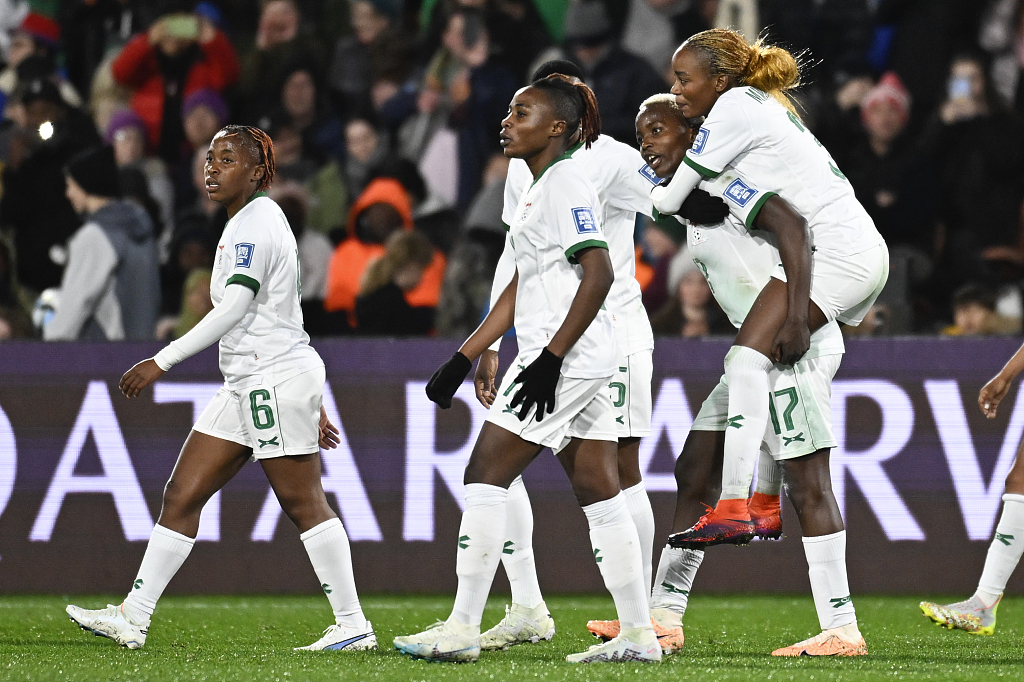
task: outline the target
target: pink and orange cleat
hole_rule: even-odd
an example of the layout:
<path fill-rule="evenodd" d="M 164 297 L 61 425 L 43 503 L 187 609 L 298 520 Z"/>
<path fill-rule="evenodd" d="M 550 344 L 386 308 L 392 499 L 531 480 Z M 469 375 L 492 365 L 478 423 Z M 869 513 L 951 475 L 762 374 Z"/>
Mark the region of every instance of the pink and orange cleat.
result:
<path fill-rule="evenodd" d="M 748 510 L 746 499 L 726 499 L 719 501 L 715 508 L 704 515 L 690 528 L 684 531 L 672 534 L 668 537 L 668 544 L 673 547 L 687 549 L 701 549 L 720 544 L 747 545 L 755 535 L 756 526 Z"/>
<path fill-rule="evenodd" d="M 685 639 L 682 626 L 670 627 L 664 626 L 652 617 L 653 627 L 664 656 L 683 649 Z M 603 641 L 610 641 L 620 634 L 620 624 L 618 620 L 592 620 L 587 623 L 587 628 L 594 636 Z"/>

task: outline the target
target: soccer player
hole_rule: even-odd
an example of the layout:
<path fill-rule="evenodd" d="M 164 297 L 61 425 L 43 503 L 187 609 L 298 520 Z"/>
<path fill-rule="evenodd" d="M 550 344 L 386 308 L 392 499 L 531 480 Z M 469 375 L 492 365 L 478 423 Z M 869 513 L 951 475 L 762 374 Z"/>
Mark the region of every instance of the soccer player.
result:
<path fill-rule="evenodd" d="M 807 222 L 776 233 L 781 262 L 748 314 L 724 362 L 729 394 L 730 428 L 726 430 L 721 497 L 715 508 L 681 536 L 689 543 L 745 542 L 752 527 L 746 499 L 764 430 L 769 421 L 769 403 L 763 399 L 769 388 L 769 374 L 775 362 L 792 365 L 808 350 L 810 334 L 834 320 L 857 326 L 882 290 L 888 275 L 888 250 L 849 183 L 825 149 L 804 126 L 784 91 L 799 84 L 800 70 L 796 60 L 785 50 L 759 42 L 751 45 L 735 30 L 713 29 L 693 35 L 675 53 L 672 64 L 677 79 L 671 89 L 685 118 L 707 117 L 668 186 L 653 188 L 654 207 L 666 214 L 675 213 L 691 190 L 703 179 L 713 179 L 732 169 L 741 175 L 740 183 L 729 188 L 737 197 L 750 196 L 742 183 L 749 182 L 761 192 L 751 211 L 776 192 Z"/>
<path fill-rule="evenodd" d="M 769 377 L 768 401 L 770 420 L 759 445 L 759 481 L 749 506 L 761 537 L 781 536 L 778 494 L 783 476 L 800 521 L 814 602 L 823 633 L 772 653 L 777 656 L 867 654 L 850 597 L 845 564 L 845 529 L 832 491 L 828 467 L 829 450 L 837 445 L 831 429 L 830 386 L 845 349 L 837 323 L 831 320 L 811 335 L 808 351 L 792 366 L 774 365 Z M 764 192 L 730 168 L 713 180 L 702 181 L 701 186 L 715 196 L 723 196 L 733 213 L 723 224 L 707 227 L 688 224 L 688 243 L 692 257 L 706 277 L 716 299 L 737 328 L 741 328 L 778 262 L 777 236 L 803 225 L 803 220 L 779 196 Z M 702 545 L 676 541 L 697 513 L 694 508 L 712 492 L 710 481 L 724 454 L 724 433 L 735 425 L 728 412 L 731 387 L 726 374 L 702 405 L 676 465 L 677 505 L 670 545 L 663 550 L 652 597 L 652 615 L 665 626 L 680 626 L 694 577 L 703 557 Z M 682 161 L 694 133 L 670 94 L 647 99 L 636 121 L 642 156 L 659 177 L 671 177 Z"/>
<path fill-rule="evenodd" d="M 1006 477 L 1003 497 L 1004 506 L 990 546 L 976 592 L 968 600 L 945 605 L 925 601 L 919 605 L 923 613 L 937 623 L 952 629 L 960 629 L 973 634 L 990 635 L 994 633 L 997 611 L 1006 583 L 1018 564 L 1024 549 L 1024 443 L 1022 443 Z M 997 375 L 980 390 L 978 401 L 980 408 L 987 418 L 994 418 L 1011 385 L 1024 368 L 1024 345 L 1011 358 Z"/>
<path fill-rule="evenodd" d="M 321 403 L 325 369 L 302 326 L 296 241 L 281 210 L 264 192 L 274 178 L 274 155 L 270 138 L 258 128 L 229 125 L 217 133 L 210 145 L 205 168 L 206 188 L 210 198 L 226 207 L 229 217 L 218 246 L 210 291 L 215 308 L 193 329 L 149 359 L 136 364 L 121 378 L 120 389 L 127 398 L 135 397 L 175 365 L 219 340 L 220 368 L 226 380 L 194 426 L 185 443 L 164 492 L 162 509 L 131 591 L 122 604 L 95 611 L 69 605 L 66 612 L 79 626 L 134 650 L 143 647 L 158 599 L 194 546 L 203 505 L 252 459 L 259 461 L 285 513 L 294 523 L 335 614 L 336 624 L 327 628 L 320 640 L 301 649 L 362 650 L 376 648 L 376 636 L 361 609 L 354 582 L 348 538 L 340 520 L 328 504 L 321 483 L 320 447 L 333 448 L 340 442 L 337 428 L 329 422 Z"/>
<path fill-rule="evenodd" d="M 606 387 L 616 371 L 616 345 L 610 315 L 602 308 L 615 276 L 601 222 L 600 201 L 585 172 L 569 152 L 578 128 L 584 146 L 597 141 L 601 123 L 592 91 L 584 85 L 553 75 L 518 91 L 502 124 L 501 141 L 506 157 L 525 159 L 534 180 L 519 199 L 509 231 L 515 254 L 516 272 L 478 329 L 434 375 L 427 386 L 427 397 L 446 409 L 479 355 L 515 324 L 520 355 L 504 377 L 465 471 L 465 509 L 460 527 L 456 567 L 459 579 L 453 612 L 447 620 L 419 634 L 394 638 L 395 648 L 412 657 L 443 661 L 474 661 L 479 657 L 481 616 L 507 533 L 509 486 L 544 447 L 551 447 L 564 467 L 588 521 L 595 558 L 623 625 L 620 637 L 567 658 L 570 662 L 659 661 L 662 653 L 651 625 L 642 572 L 639 537 L 620 487 L 618 475 L 616 413 Z"/>
<path fill-rule="evenodd" d="M 650 590 L 655 521 L 639 467 L 639 441 L 650 432 L 653 335 L 635 276 L 634 233 L 637 213 L 652 214 L 650 192 L 657 179 L 634 148 L 602 134 L 588 148 L 575 138 L 569 152 L 582 166 L 597 192 L 615 278 L 605 304 L 611 314 L 620 355 L 615 376 L 609 385 L 619 427 L 618 464 L 620 484 L 631 516 L 639 534 L 642 552 L 645 590 Z M 517 644 L 550 639 L 556 630 L 539 589 L 532 543 L 533 517 L 529 497 L 520 477 L 509 486 L 507 544 L 501 558 L 512 589 L 512 603 L 503 619 L 481 635 L 481 648 L 487 650 L 504 649 Z M 512 223 L 520 197 L 533 180 L 527 165 L 522 159 L 511 159 L 505 185 L 503 220 L 506 228 Z M 481 355 L 475 378 L 476 395 L 481 403 L 489 409 L 495 400 L 499 340 Z M 509 238 L 495 273 L 490 300 L 497 301 L 515 271 L 515 253 Z M 723 201 L 695 191 L 684 213 L 714 213 L 709 222 L 719 221 L 729 212 Z M 556 60 L 543 64 L 534 74 L 535 81 L 557 73 L 582 82 L 582 71 L 572 62 Z M 664 632 L 656 625 L 656 631 L 665 653 L 682 644 L 682 630 Z"/>

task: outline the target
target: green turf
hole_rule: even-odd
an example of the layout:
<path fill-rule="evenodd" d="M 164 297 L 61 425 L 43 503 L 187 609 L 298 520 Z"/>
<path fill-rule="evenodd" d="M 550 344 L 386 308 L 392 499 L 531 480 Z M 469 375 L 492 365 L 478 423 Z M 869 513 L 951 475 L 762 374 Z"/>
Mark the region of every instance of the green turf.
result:
<path fill-rule="evenodd" d="M 770 658 L 769 651 L 815 634 L 817 623 L 809 597 L 751 596 L 694 596 L 686 621 L 686 649 L 659 665 L 614 664 L 575 666 L 563 662 L 566 654 L 582 650 L 594 642 L 584 629 L 588 618 L 612 617 L 613 609 L 607 597 L 554 597 L 548 602 L 559 629 L 553 642 L 518 647 L 506 652 L 484 653 L 477 664 L 430 664 L 401 657 L 391 647 L 392 636 L 416 632 L 449 613 L 452 597 L 368 596 L 362 601 L 382 646 L 376 653 L 294 652 L 291 647 L 313 642 L 330 619 L 324 597 L 170 597 L 163 599 L 144 650 L 125 651 L 108 640 L 92 636 L 76 628 L 63 614 L 67 597 L 0 597 L 0 680 L 206 680 L 255 682 L 265 680 L 606 680 L 878 680 L 882 679 L 957 680 L 1024 679 L 1024 599 L 1007 599 L 1001 606 L 996 634 L 989 638 L 941 629 L 923 618 L 912 597 L 857 597 L 855 602 L 871 656 L 839 660 Z M 503 601 L 492 600 L 485 616 L 485 627 L 501 618 Z M 71 602 L 87 607 L 100 608 L 109 601 L 101 597 L 75 597 Z"/>

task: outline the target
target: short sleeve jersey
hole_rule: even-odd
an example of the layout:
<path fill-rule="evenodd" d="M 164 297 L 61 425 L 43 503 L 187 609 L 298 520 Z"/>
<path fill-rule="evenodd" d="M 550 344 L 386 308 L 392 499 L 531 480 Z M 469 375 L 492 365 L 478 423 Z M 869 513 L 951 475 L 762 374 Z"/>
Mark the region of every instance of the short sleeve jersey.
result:
<path fill-rule="evenodd" d="M 615 275 L 615 280 L 606 300 L 606 306 L 611 314 L 619 346 L 625 355 L 653 348 L 654 340 L 647 314 L 642 304 L 640 285 L 635 278 L 634 230 L 637 213 L 652 215 L 653 207 L 650 191 L 660 181 L 644 162 L 637 150 L 606 135 L 601 135 L 588 149 L 582 144 L 576 145 L 569 153 L 582 167 L 598 195 L 603 226 Z M 533 180 L 525 161 L 512 158 L 506 180 L 503 213 L 503 223 L 511 225 L 520 196 Z"/>
<path fill-rule="evenodd" d="M 718 99 L 702 125 L 684 161 L 705 178 L 714 178 L 731 167 L 765 193 L 776 193 L 782 196 L 808 221 L 813 246 L 838 256 L 851 256 L 868 250 L 884 242 L 870 217 L 856 198 L 852 187 L 824 147 L 799 119 L 771 96 L 755 88 L 746 86 L 731 88 Z"/>
<path fill-rule="evenodd" d="M 216 306 L 222 301 L 227 285 L 241 285 L 253 290 L 255 297 L 243 319 L 220 340 L 219 347 L 220 368 L 230 389 L 239 389 L 261 383 L 274 385 L 304 372 L 323 366 L 321 358 L 309 344 L 309 336 L 304 332 L 300 302 L 300 276 L 296 241 L 281 208 L 263 193 L 257 193 L 226 225 L 218 245 L 211 282 L 211 299 Z"/>
<path fill-rule="evenodd" d="M 700 187 L 713 195 L 725 198 L 733 210 L 724 223 L 710 226 L 688 225 L 687 238 L 689 253 L 706 278 L 716 300 L 737 329 L 741 326 L 754 302 L 781 261 L 774 236 L 768 232 L 748 227 L 755 214 L 750 207 L 766 194 L 732 171 L 727 171 L 714 180 L 702 182 Z M 809 359 L 826 355 L 841 354 L 846 351 L 839 325 L 833 320 L 811 335 L 809 351 L 803 356 Z M 736 181 L 743 183 L 750 195 L 749 200 L 742 208 L 729 199 L 729 191 L 736 192 Z"/>
<path fill-rule="evenodd" d="M 598 196 L 579 163 L 567 153 L 545 168 L 520 196 L 510 226 L 509 235 L 519 276 L 516 301 L 515 324 L 520 355 L 526 357 L 536 356 L 549 342 L 564 321 L 581 282 L 583 272 L 575 255 L 587 248 L 608 248 L 601 220 Z M 593 322 L 565 356 L 561 371 L 564 376 L 574 378 L 599 378 L 612 376 L 616 365 L 616 347 L 611 315 L 602 307 Z"/>

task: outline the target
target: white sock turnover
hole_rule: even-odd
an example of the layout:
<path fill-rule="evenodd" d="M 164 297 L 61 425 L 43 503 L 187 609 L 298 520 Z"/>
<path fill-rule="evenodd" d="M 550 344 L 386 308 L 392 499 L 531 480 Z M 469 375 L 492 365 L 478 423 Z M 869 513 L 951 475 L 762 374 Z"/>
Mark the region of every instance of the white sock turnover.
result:
<path fill-rule="evenodd" d="M 828 535 L 803 538 L 803 545 L 807 562 L 813 600 L 822 630 L 837 628 L 857 621 L 849 590 L 845 558 L 846 550 L 846 532 L 844 530 Z"/>

